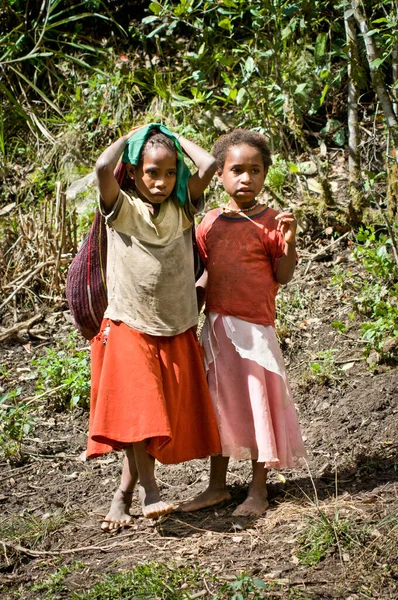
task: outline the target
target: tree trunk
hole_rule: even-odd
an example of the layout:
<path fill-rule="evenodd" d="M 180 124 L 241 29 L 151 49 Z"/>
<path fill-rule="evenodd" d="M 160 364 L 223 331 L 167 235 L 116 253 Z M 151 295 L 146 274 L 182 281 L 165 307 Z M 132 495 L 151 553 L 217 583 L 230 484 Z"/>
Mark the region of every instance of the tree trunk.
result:
<path fill-rule="evenodd" d="M 348 158 L 349 180 L 349 194 L 350 198 L 349 209 L 349 215 L 351 220 L 357 223 L 361 221 L 361 216 L 366 203 L 364 195 L 362 191 L 360 155 L 359 148 L 358 105 L 359 92 L 358 75 L 360 67 L 355 21 L 347 11 L 344 16 L 347 46 L 348 48 L 348 63 L 347 67 L 348 77 L 348 105 L 347 109 L 348 123 Z"/>
<path fill-rule="evenodd" d="M 389 213 L 392 219 L 394 219 L 398 213 L 398 159 L 397 148 L 393 148 L 392 155 L 394 160 L 388 172 L 388 180 L 387 203 Z M 396 42 L 393 48 L 392 55 L 392 74 L 394 83 L 398 82 L 398 42 Z M 396 116 L 398 116 L 398 87 L 396 87 L 392 90 L 393 98 L 393 109 Z"/>
<path fill-rule="evenodd" d="M 398 82 L 398 42 L 395 42 L 392 52 L 392 79 L 394 83 Z M 398 87 L 394 87 L 392 91 L 393 97 L 393 109 L 396 116 L 398 117 Z"/>
<path fill-rule="evenodd" d="M 373 62 L 379 57 L 373 35 L 368 35 L 369 29 L 367 19 L 360 6 L 360 0 L 351 0 L 351 4 L 354 16 L 362 33 L 366 49 L 366 53 L 370 71 L 372 85 L 381 105 L 394 146 L 395 152 L 398 147 L 398 121 L 393 109 L 392 102 L 385 85 L 383 75 L 381 71 Z"/>

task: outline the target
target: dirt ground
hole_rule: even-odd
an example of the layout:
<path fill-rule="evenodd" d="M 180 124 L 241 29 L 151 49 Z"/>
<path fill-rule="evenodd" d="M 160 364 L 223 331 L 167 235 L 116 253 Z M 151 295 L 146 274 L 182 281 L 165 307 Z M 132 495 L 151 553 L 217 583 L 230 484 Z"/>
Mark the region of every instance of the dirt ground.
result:
<path fill-rule="evenodd" d="M 248 462 L 232 462 L 228 478 L 232 501 L 192 514 L 174 513 L 158 522 L 143 519 L 135 502 L 132 509 L 134 517 L 131 527 L 113 535 L 100 532 L 100 519 L 106 512 L 121 473 L 121 455 L 114 453 L 88 462 L 84 461 L 88 414 L 80 410 L 66 413 L 51 413 L 43 409 L 39 422 L 24 444 L 25 461 L 19 465 L 3 462 L 0 476 L 1 532 L 17 520 L 32 519 L 49 524 L 48 531 L 33 542 L 21 533 L 17 541 L 10 535 L 4 539 L 0 573 L 0 597 L 9 599 L 45 597 L 29 590 L 60 567 L 80 561 L 83 566 L 64 577 L 68 592 L 63 591 L 56 597 L 67 598 L 73 591 L 87 589 L 107 573 L 125 571 L 142 562 L 162 562 L 175 565 L 197 565 L 227 581 L 243 571 L 275 585 L 268 598 L 354 599 L 371 598 L 398 599 L 397 460 L 398 365 L 381 365 L 371 368 L 362 360 L 362 346 L 354 327 L 343 335 L 331 327 L 332 320 L 343 320 L 349 310 L 330 283 L 333 263 L 348 261 L 348 250 L 336 244 L 334 252 L 309 265 L 304 252 L 294 280 L 282 294 L 280 331 L 291 383 L 308 452 L 308 462 L 298 469 L 270 473 L 269 485 L 270 507 L 265 516 L 252 520 L 231 518 L 234 508 L 244 497 L 250 475 Z M 208 461 L 195 461 L 168 467 L 157 465 L 157 477 L 164 498 L 172 503 L 192 497 L 205 488 L 208 474 Z M 324 518 L 335 527 L 336 541 L 318 564 L 311 566 L 299 559 L 300 537 L 311 523 L 316 523 Z M 32 354 L 42 351 L 44 342 L 15 340 L 1 347 L 2 360 L 13 375 L 2 387 L 13 386 L 29 371 Z M 308 366 L 320 351 L 333 348 L 334 370 L 324 382 L 309 375 Z M 71 329 L 62 311 L 47 318 L 47 347 Z M 352 543 L 347 547 L 339 536 L 340 523 L 350 523 Z M 211 597 L 212 585 L 209 579 L 201 597 Z M 33 382 L 24 381 L 24 394 L 31 395 Z"/>

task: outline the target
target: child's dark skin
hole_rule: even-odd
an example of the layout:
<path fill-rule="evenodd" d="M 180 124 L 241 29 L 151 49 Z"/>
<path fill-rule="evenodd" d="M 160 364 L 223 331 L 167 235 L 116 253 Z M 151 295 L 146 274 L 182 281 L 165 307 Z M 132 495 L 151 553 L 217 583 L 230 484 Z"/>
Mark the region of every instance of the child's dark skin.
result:
<path fill-rule="evenodd" d="M 154 473 L 155 459 L 146 451 L 148 440 L 132 443 L 126 448 L 120 485 L 114 495 L 110 509 L 102 524 L 102 529 L 108 531 L 116 530 L 132 521 L 129 512 L 132 501 L 132 494 L 139 479 L 139 494 L 143 516 L 147 518 L 157 518 L 170 512 L 173 508 L 170 504 L 161 500 Z M 177 169 L 176 153 L 160 144 L 146 149 L 138 166 L 129 165 L 128 169 L 130 177 L 134 181 L 136 192 L 148 207 L 152 215 L 156 218 L 160 206 L 171 194 L 176 183 Z M 113 174 L 115 168 L 126 146 L 128 140 L 140 127 L 136 127 L 126 135 L 121 137 L 103 152 L 95 165 L 101 198 L 107 212 L 111 211 L 119 195 L 120 187 Z M 199 170 L 187 181 L 192 203 L 196 203 L 212 178 L 216 169 L 215 160 L 210 154 L 186 138 L 179 136 L 179 141 L 183 149 L 194 162 Z"/>
<path fill-rule="evenodd" d="M 218 177 L 230 197 L 229 204 L 226 210 L 229 217 L 243 218 L 239 210 L 254 207 L 249 214 L 253 216 L 264 211 L 264 205 L 260 204 L 256 207 L 256 198 L 262 190 L 267 173 L 260 150 L 245 143 L 231 146 L 227 151 L 223 168 L 218 170 Z M 230 495 L 226 487 L 226 477 L 229 458 L 219 455 L 211 457 L 210 478 L 208 488 L 193 500 L 180 506 L 180 510 L 187 512 L 193 511 L 208 507 L 230 499 Z M 267 472 L 264 463 L 252 460 L 253 475 L 246 500 L 234 511 L 233 516 L 257 516 L 262 514 L 268 509 L 267 490 L 266 486 Z M 281 212 L 275 217 L 278 222 L 278 228 L 281 232 L 285 241 L 285 251 L 277 266 L 276 278 L 279 283 L 286 284 L 292 279 L 296 263 L 295 237 L 296 233 L 296 220 L 291 212 Z M 206 273 L 197 283 L 198 301 L 203 303 L 206 284 Z"/>

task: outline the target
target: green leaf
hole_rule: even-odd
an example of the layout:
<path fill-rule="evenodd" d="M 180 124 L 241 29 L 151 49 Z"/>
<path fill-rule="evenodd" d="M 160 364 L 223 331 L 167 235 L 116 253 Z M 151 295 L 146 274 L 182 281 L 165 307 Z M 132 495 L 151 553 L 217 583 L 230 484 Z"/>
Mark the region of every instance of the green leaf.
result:
<path fill-rule="evenodd" d="M 319 33 L 316 39 L 314 52 L 315 58 L 318 62 L 319 61 L 323 58 L 326 53 L 326 49 L 328 38 L 328 34 L 326 33 Z"/>
<path fill-rule="evenodd" d="M 299 8 L 297 4 L 291 4 L 289 5 L 284 7 L 282 11 L 283 18 L 284 17 L 289 17 L 293 14 L 297 12 Z"/>
<path fill-rule="evenodd" d="M 255 63 L 252 57 L 250 55 L 245 62 L 244 66 L 244 70 L 248 75 L 252 74 L 253 71 L 255 67 Z"/>
<path fill-rule="evenodd" d="M 297 94 L 299 94 L 303 95 L 303 93 L 306 87 L 307 87 L 307 83 L 302 83 L 298 85 L 297 86 L 294 92 L 295 96 Z"/>
<path fill-rule="evenodd" d="M 157 15 L 161 12 L 162 8 L 161 5 L 156 2 L 151 2 L 149 5 L 149 9 L 156 15 Z"/>
<path fill-rule="evenodd" d="M 158 20 L 158 17 L 153 15 L 147 17 L 145 17 L 140 21 L 144 24 L 149 24 L 154 22 Z"/>
<path fill-rule="evenodd" d="M 378 58 L 374 60 L 370 63 L 370 68 L 373 69 L 377 69 L 384 61 L 383 59 L 379 58 Z"/>
<path fill-rule="evenodd" d="M 167 27 L 167 23 L 163 23 L 156 28 L 150 33 L 147 35 L 147 39 L 149 39 L 153 37 L 163 29 Z"/>
<path fill-rule="evenodd" d="M 218 22 L 218 26 L 223 29 L 230 31 L 232 30 L 232 25 L 230 19 L 226 18 L 224 18 Z"/>
<path fill-rule="evenodd" d="M 332 138 L 336 144 L 340 147 L 343 147 L 345 143 L 345 132 L 343 128 L 341 128 L 334 134 Z"/>
<path fill-rule="evenodd" d="M 326 96 L 329 89 L 329 84 L 326 84 L 323 89 L 322 94 L 320 98 L 320 106 L 322 106 L 324 102 Z"/>
<path fill-rule="evenodd" d="M 297 165 L 291 162 L 288 162 L 288 167 L 291 173 L 298 173 L 299 169 L 298 169 Z"/>
<path fill-rule="evenodd" d="M 237 94 L 236 98 L 236 102 L 238 105 L 242 102 L 245 95 L 246 95 L 246 91 L 245 88 L 240 88 Z"/>

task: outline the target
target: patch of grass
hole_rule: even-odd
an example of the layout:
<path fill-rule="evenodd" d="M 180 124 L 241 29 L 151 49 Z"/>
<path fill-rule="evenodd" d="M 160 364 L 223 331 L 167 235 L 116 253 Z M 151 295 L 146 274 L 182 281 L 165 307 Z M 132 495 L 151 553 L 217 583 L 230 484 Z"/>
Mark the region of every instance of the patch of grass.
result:
<path fill-rule="evenodd" d="M 353 524 L 347 519 L 341 519 L 337 510 L 332 520 L 323 511 L 319 510 L 318 516 L 310 521 L 308 525 L 302 532 L 298 540 L 299 547 L 296 553 L 297 557 L 305 564 L 311 566 L 316 565 L 329 554 L 337 550 L 341 553 L 343 550 L 347 550 L 354 542 L 360 542 L 366 538 L 367 534 L 365 530 L 361 532 L 355 530 Z"/>
<path fill-rule="evenodd" d="M 37 390 L 41 392 L 51 389 L 58 388 L 57 392 L 52 401 L 54 408 L 57 410 L 71 409 L 77 406 L 85 409 L 88 408 L 90 393 L 90 374 L 89 357 L 86 351 L 77 349 L 77 332 L 72 332 L 69 337 L 62 341 L 57 348 L 51 348 L 46 350 L 46 354 L 42 357 L 32 360 L 32 365 L 37 369 L 38 375 Z"/>
<path fill-rule="evenodd" d="M 52 532 L 57 530 L 71 519 L 71 513 L 63 512 L 59 511 L 45 519 L 31 515 L 23 516 L 16 516 L 0 521 L 0 539 L 34 548 L 39 543 L 43 541 Z M 0 545 L 0 552 L 2 551 Z"/>
<path fill-rule="evenodd" d="M 0 395 L 0 456 L 10 459 L 20 458 L 21 452 L 21 445 L 24 435 L 28 434 L 36 420 L 33 414 L 34 407 L 18 400 L 23 388 L 19 387 Z"/>
<path fill-rule="evenodd" d="M 60 593 L 68 593 L 69 591 L 65 583 L 65 576 L 79 569 L 85 568 L 84 564 L 78 561 L 74 561 L 71 565 L 65 565 L 60 567 L 43 581 L 36 584 L 30 588 L 30 592 L 35 593 L 40 592 L 40 600 L 54 600 L 54 593 L 58 598 Z"/>
<path fill-rule="evenodd" d="M 310 370 L 313 378 L 322 384 L 327 384 L 340 381 L 341 377 L 341 371 L 337 366 L 335 362 L 335 358 L 337 351 L 336 349 L 332 348 L 319 352 L 314 360 L 310 362 Z"/>
<path fill-rule="evenodd" d="M 249 598 L 255 600 L 267 597 L 263 595 L 273 587 L 273 584 L 268 585 L 263 581 L 259 579 L 253 578 L 247 573 L 241 573 L 234 581 L 223 584 L 218 593 L 214 596 L 213 600 L 244 600 Z"/>
<path fill-rule="evenodd" d="M 196 567 L 171 567 L 164 564 L 148 563 L 136 567 L 130 572 L 107 575 L 90 589 L 86 591 L 71 594 L 71 600 L 132 600 L 136 598 L 167 600 L 189 599 L 192 593 L 204 590 L 204 585 L 202 579 L 203 573 Z"/>
<path fill-rule="evenodd" d="M 293 284 L 288 286 L 281 286 L 276 299 L 276 313 L 275 329 L 280 343 L 283 344 L 286 338 L 292 338 L 301 334 L 300 323 L 304 321 L 310 310 L 312 302 L 312 293 L 307 291 L 304 295 L 298 285 Z"/>
<path fill-rule="evenodd" d="M 306 387 L 315 383 L 322 385 L 334 385 L 342 382 L 343 378 L 343 372 L 336 364 L 336 357 L 337 349 L 331 348 L 330 349 L 319 351 L 309 363 L 308 367 L 304 371 L 301 377 L 300 385 Z"/>

